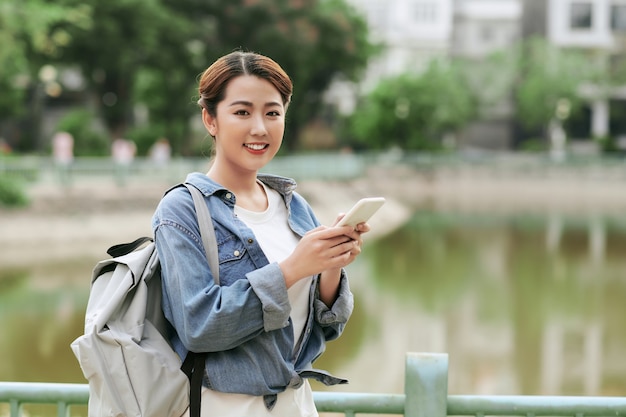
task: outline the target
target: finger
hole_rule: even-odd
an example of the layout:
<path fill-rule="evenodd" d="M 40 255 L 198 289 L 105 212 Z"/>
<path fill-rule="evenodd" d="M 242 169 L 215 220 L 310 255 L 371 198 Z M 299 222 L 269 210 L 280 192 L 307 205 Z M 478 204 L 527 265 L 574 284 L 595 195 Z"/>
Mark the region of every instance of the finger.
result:
<path fill-rule="evenodd" d="M 341 235 L 336 237 L 332 238 L 326 240 L 331 248 L 342 244 L 351 242 L 357 239 L 354 238 L 346 235 Z"/>
<path fill-rule="evenodd" d="M 368 223 L 364 222 L 357 224 L 357 225 L 355 229 L 358 233 L 366 233 L 370 231 L 370 226 Z"/>
<path fill-rule="evenodd" d="M 323 225 L 321 225 L 317 227 L 313 229 L 312 229 L 305 233 L 305 236 L 320 232 L 321 231 L 327 229 L 327 227 Z"/>
<path fill-rule="evenodd" d="M 332 225 L 333 227 L 337 225 L 337 224 L 345 215 L 345 213 L 339 213 L 334 222 Z"/>
<path fill-rule="evenodd" d="M 361 233 L 355 229 L 351 229 L 345 236 L 352 240 L 356 240 L 360 241 L 361 239 Z"/>
<path fill-rule="evenodd" d="M 330 256 L 334 258 L 343 255 L 348 254 L 352 251 L 356 250 L 360 250 L 359 246 L 357 241 L 353 240 L 349 240 L 349 241 L 342 243 L 332 247 L 328 252 Z"/>
<path fill-rule="evenodd" d="M 333 227 L 325 228 L 321 230 L 313 229 L 317 231 L 319 239 L 328 239 L 339 236 L 343 235 L 347 235 L 354 230 L 352 226 L 343 226 L 339 227 Z"/>

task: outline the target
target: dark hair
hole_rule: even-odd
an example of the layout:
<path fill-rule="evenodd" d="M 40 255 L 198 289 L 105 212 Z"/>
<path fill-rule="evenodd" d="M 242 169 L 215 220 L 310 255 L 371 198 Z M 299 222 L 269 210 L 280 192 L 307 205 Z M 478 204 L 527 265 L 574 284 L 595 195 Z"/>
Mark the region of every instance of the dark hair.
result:
<path fill-rule="evenodd" d="M 253 75 L 268 81 L 276 88 L 282 97 L 283 105 L 287 107 L 291 99 L 293 85 L 288 75 L 277 63 L 270 58 L 256 53 L 250 52 L 235 51 L 220 58 L 205 70 L 200 78 L 198 90 L 200 97 L 198 104 L 212 116 L 216 116 L 217 104 L 223 100 L 226 88 L 230 80 L 240 75 Z"/>

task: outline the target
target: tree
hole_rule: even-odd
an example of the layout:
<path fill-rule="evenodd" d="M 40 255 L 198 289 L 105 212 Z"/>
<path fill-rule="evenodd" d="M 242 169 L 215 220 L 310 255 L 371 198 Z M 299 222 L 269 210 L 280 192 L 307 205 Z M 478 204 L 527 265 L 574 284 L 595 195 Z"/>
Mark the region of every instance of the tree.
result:
<path fill-rule="evenodd" d="M 21 149 L 31 149 L 36 142 L 38 134 L 37 114 L 40 110 L 42 98 L 42 85 L 39 79 L 39 72 L 43 65 L 55 59 L 61 48 L 70 43 L 70 37 L 59 25 L 66 23 L 87 29 L 91 23 L 89 7 L 80 4 L 75 7 L 69 7 L 40 0 L 4 0 L 0 5 L 0 78 L 0 137 L 4 130 L 9 130 L 7 126 L 29 112 L 29 122 L 22 136 L 22 142 L 14 144 Z"/>
<path fill-rule="evenodd" d="M 441 140 L 444 134 L 453 133 L 469 121 L 474 114 L 474 101 L 458 68 L 453 64 L 444 64 L 434 61 L 423 74 L 404 74 L 381 81 L 372 92 L 363 98 L 355 111 L 348 120 L 348 135 L 352 137 L 357 144 L 376 149 L 398 146 L 403 149 L 441 149 Z"/>
<path fill-rule="evenodd" d="M 302 128 L 310 121 L 318 116 L 322 109 L 322 96 L 333 80 L 339 76 L 348 80 L 357 80 L 377 48 L 368 39 L 368 29 L 364 18 L 343 0 L 233 0 L 226 3 L 214 1 L 205 2 L 201 7 L 193 0 L 182 1 L 167 0 L 185 13 L 194 21 L 194 26 L 202 29 L 198 38 L 205 66 L 220 55 L 239 49 L 262 53 L 276 60 L 290 75 L 294 83 L 294 96 L 288 112 L 285 147 L 292 150 L 298 147 L 297 139 Z"/>
<path fill-rule="evenodd" d="M 514 93 L 518 119 L 526 128 L 547 130 L 550 122 L 556 118 L 567 118 L 566 114 L 557 115 L 558 104 L 568 103 L 570 113 L 577 112 L 583 102 L 578 89 L 586 82 L 592 82 L 602 76 L 602 72 L 590 57 L 580 51 L 560 48 L 550 44 L 543 38 L 531 38 L 518 48 L 518 80 Z"/>
<path fill-rule="evenodd" d="M 269 55 L 282 65 L 292 77 L 295 85 L 294 101 L 288 114 L 287 147 L 296 147 L 295 139 L 302 127 L 320 112 L 322 94 L 336 76 L 355 80 L 375 49 L 367 39 L 367 27 L 363 18 L 342 0 L 234 0 L 227 2 L 212 0 L 56 0 L 55 5 L 61 10 L 87 10 L 93 18 L 90 26 L 75 23 L 72 19 L 57 21 L 45 28 L 45 34 L 63 33 L 66 42 L 57 49 L 54 59 L 56 63 L 79 66 L 94 98 L 94 102 L 112 138 L 124 135 L 136 125 L 135 112 L 139 103 L 149 111 L 149 129 L 169 137 L 175 152 L 190 152 L 189 138 L 189 116 L 198 111 L 196 103 L 196 76 L 217 57 L 235 49 L 250 50 Z M 44 0 L 27 0 L 34 4 L 52 5 Z"/>
<path fill-rule="evenodd" d="M 519 56 L 515 46 L 508 49 L 494 52 L 481 59 L 464 58 L 459 61 L 463 77 L 478 106 L 477 112 L 479 116 L 491 117 L 496 113 L 502 113 L 499 107 L 510 102 L 513 88 L 519 77 Z"/>
<path fill-rule="evenodd" d="M 70 63 L 78 63 L 95 94 L 100 111 L 112 139 L 123 136 L 128 128 L 134 124 L 133 112 L 136 102 L 135 91 L 138 74 L 142 70 L 162 58 L 172 63 L 171 55 L 180 56 L 176 52 L 184 49 L 184 39 L 179 35 L 189 35 L 185 29 L 187 21 L 181 21 L 175 12 L 164 7 L 159 0 L 124 0 L 110 1 L 88 0 L 61 0 L 67 4 L 85 3 L 90 5 L 94 18 L 93 25 L 87 30 L 72 25 L 66 28 L 73 41 L 63 52 L 63 61 Z M 186 69 L 188 60 L 186 56 L 176 63 Z M 170 39 L 182 42 L 173 47 Z M 173 65 L 164 69 L 163 65 L 159 68 L 165 71 L 174 67 Z M 163 42 L 167 42 L 170 48 L 163 47 Z"/>

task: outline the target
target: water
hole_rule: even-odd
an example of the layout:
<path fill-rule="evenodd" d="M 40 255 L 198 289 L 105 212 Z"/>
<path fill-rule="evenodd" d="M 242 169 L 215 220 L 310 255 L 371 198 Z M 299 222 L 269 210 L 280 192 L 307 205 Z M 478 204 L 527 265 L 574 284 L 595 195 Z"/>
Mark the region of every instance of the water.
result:
<path fill-rule="evenodd" d="M 449 393 L 454 394 L 507 394 L 624 395 L 626 391 L 626 363 L 623 359 L 626 337 L 623 326 L 626 290 L 624 251 L 626 243 L 624 225 L 614 220 L 599 218 L 570 219 L 562 217 L 496 216 L 468 217 L 421 212 L 399 231 L 366 248 L 366 255 L 353 273 L 352 281 L 357 301 L 357 310 L 348 334 L 355 339 L 354 343 L 337 342 L 340 355 L 327 357 L 329 362 L 353 378 L 356 390 L 402 392 L 403 353 L 407 351 L 444 352 L 450 354 Z"/>
<path fill-rule="evenodd" d="M 329 344 L 327 352 L 316 365 L 351 380 L 349 385 L 331 389 L 337 391 L 402 393 L 406 351 L 423 352 L 445 352 L 449 354 L 449 394 L 490 394 L 626 395 L 626 333 L 623 326 L 626 294 L 626 225 L 615 219 L 599 217 L 571 218 L 560 216 L 467 215 L 435 213 L 420 209 L 404 227 L 377 241 L 367 242 L 362 257 L 348 269 L 356 302 L 355 312 L 342 338 Z M 83 259 L 0 271 L 0 381 L 85 382 L 68 344 L 82 332 L 84 310 L 88 294 L 89 272 L 96 259 Z"/>

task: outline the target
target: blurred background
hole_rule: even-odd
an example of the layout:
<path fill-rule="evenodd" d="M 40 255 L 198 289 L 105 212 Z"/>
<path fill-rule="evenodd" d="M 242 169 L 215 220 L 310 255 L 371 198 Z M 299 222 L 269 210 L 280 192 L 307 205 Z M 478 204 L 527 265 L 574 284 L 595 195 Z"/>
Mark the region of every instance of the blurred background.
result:
<path fill-rule="evenodd" d="M 331 344 L 318 365 L 352 381 L 344 390 L 367 392 L 403 392 L 405 351 L 450 353 L 450 394 L 525 394 L 626 395 L 626 334 L 621 320 L 625 316 L 626 182 L 626 0 L 106 0 L 0 0 L 0 381 L 85 382 L 68 344 L 81 333 L 92 268 L 109 246 L 150 232 L 150 215 L 163 192 L 192 171 L 207 171 L 211 142 L 201 124 L 196 91 L 198 77 L 217 57 L 236 49 L 259 52 L 276 59 L 291 76 L 295 87 L 282 150 L 266 171 L 294 177 L 323 222 L 330 222 L 361 196 L 385 195 L 389 204 L 372 220 L 373 230 L 360 259 L 349 267 L 357 310 L 342 338 Z"/>

